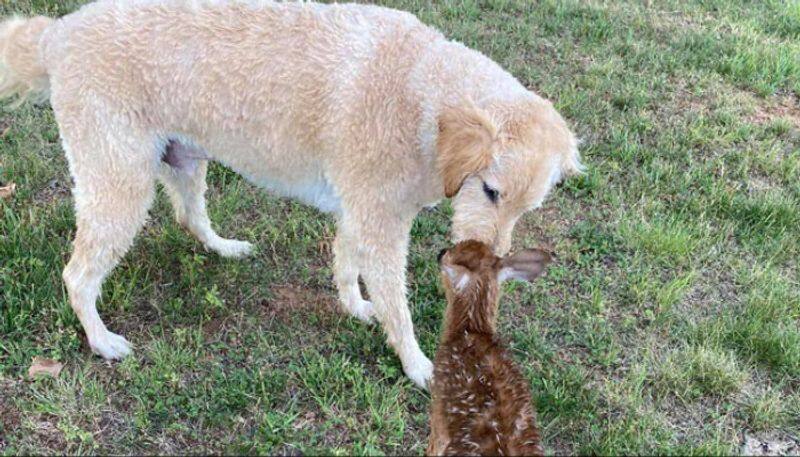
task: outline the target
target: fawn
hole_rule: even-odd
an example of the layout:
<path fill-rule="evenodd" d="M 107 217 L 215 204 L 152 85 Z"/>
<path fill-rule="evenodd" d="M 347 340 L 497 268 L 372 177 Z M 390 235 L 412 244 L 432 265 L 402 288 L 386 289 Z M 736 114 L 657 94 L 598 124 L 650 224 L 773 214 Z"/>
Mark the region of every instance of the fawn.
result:
<path fill-rule="evenodd" d="M 471 240 L 459 243 L 452 249 L 440 253 L 439 260 L 447 302 L 441 342 L 434 361 L 434 373 L 431 389 L 432 401 L 430 442 L 427 451 L 428 455 L 543 455 L 528 383 L 495 333 L 500 285 L 506 279 L 532 280 L 541 274 L 552 258 L 547 252 L 537 249 L 527 249 L 506 257 L 495 256 L 489 246 L 477 241 Z"/>

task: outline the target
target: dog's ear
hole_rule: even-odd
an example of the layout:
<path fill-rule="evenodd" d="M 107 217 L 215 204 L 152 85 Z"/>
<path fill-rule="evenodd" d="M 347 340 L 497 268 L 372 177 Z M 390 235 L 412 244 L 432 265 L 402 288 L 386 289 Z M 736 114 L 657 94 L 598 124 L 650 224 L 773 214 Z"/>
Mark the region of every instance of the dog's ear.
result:
<path fill-rule="evenodd" d="M 445 196 L 449 198 L 456 194 L 467 177 L 489 166 L 492 160 L 493 144 L 497 135 L 497 128 L 485 112 L 470 103 L 460 107 L 449 107 L 443 110 L 438 119 L 437 164 L 440 173 L 443 179 Z"/>
<path fill-rule="evenodd" d="M 524 249 L 512 255 L 504 257 L 500 262 L 500 269 L 498 273 L 498 281 L 502 282 L 509 279 L 516 279 L 530 282 L 544 272 L 546 266 L 553 261 L 553 256 L 549 252 L 539 249 Z"/>

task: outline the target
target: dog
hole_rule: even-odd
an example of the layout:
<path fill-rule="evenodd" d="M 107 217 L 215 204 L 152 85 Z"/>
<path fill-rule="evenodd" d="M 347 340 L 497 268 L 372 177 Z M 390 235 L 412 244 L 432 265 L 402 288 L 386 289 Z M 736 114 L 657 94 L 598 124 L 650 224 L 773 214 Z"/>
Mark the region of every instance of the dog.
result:
<path fill-rule="evenodd" d="M 431 386 L 431 433 L 427 455 L 543 455 L 534 409 L 527 382 L 517 368 L 508 352 L 495 334 L 500 286 L 503 281 L 512 278 L 530 281 L 539 276 L 552 258 L 545 250 L 527 249 L 506 257 L 497 257 L 486 244 L 472 240 L 459 243 L 451 250 L 440 253 L 440 265 L 447 302 L 441 342 L 434 361 L 434 374 Z"/>
<path fill-rule="evenodd" d="M 253 250 L 248 242 L 223 238 L 212 227 L 205 204 L 207 162 L 216 160 L 267 190 L 313 205 L 336 218 L 333 272 L 343 310 L 360 319 L 380 322 L 407 375 L 419 386 L 425 386 L 433 367 L 417 343 L 406 298 L 406 259 L 412 222 L 419 211 L 449 197 L 453 199 L 452 238 L 485 240 L 498 254 L 509 250 L 513 227 L 523 212 L 538 207 L 556 182 L 581 168 L 575 137 L 551 103 L 534 94 L 487 57 L 445 37 L 410 14 L 377 6 L 274 2 L 266 0 L 107 0 L 93 3 L 57 20 L 41 17 L 8 19 L 0 25 L 3 82 L 0 95 L 50 99 L 74 183 L 73 194 L 77 226 L 72 255 L 62 274 L 71 306 L 80 320 L 92 351 L 106 359 L 121 359 L 132 350 L 126 339 L 108 330 L 95 309 L 102 282 L 131 245 L 152 204 L 157 180 L 169 194 L 177 221 L 210 250 L 227 257 L 242 257 Z M 357 280 L 362 276 L 372 301 L 363 299 Z"/>

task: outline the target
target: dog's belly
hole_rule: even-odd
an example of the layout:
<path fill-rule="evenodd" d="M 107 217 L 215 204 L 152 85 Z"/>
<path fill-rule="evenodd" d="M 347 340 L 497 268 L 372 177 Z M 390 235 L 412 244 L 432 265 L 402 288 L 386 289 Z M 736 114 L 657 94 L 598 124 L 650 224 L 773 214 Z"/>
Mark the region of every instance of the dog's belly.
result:
<path fill-rule="evenodd" d="M 184 143 L 204 145 L 196 147 L 202 151 L 208 151 L 206 158 L 218 161 L 244 177 L 251 183 L 282 197 L 292 198 L 315 207 L 321 211 L 335 214 L 341 212 L 341 199 L 336 188 L 326 175 L 319 156 L 297 147 L 292 141 L 285 141 L 280 144 L 265 144 L 237 136 L 228 135 L 216 137 L 193 137 L 182 135 L 178 136 Z M 175 157 L 165 156 L 165 160 L 169 159 L 175 161 Z M 184 157 L 177 157 L 178 161 Z"/>
<path fill-rule="evenodd" d="M 255 184 L 281 196 L 293 198 L 298 200 L 304 203 L 315 207 L 323 212 L 338 214 L 341 210 L 341 200 L 334 187 L 326 177 L 320 172 L 318 176 L 296 182 L 288 183 L 282 180 L 264 176 L 260 176 L 252 180 Z"/>
<path fill-rule="evenodd" d="M 304 203 L 315 207 L 323 212 L 338 214 L 341 210 L 341 199 L 335 187 L 318 166 L 306 163 L 302 164 L 295 163 L 293 167 L 287 165 L 288 160 L 275 160 L 275 157 L 268 157 L 261 156 L 262 160 L 257 166 L 251 161 L 240 164 L 235 160 L 229 161 L 221 160 L 253 184 L 282 197 L 292 198 Z"/>

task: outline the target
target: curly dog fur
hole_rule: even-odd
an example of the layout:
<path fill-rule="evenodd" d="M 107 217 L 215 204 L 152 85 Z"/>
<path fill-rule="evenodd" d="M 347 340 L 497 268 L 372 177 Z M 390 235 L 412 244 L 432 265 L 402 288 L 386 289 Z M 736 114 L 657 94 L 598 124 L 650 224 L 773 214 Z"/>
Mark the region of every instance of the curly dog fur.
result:
<path fill-rule="evenodd" d="M 104 278 L 126 253 L 147 215 L 159 179 L 171 197 L 177 219 L 209 249 L 229 257 L 250 253 L 250 243 L 222 238 L 213 230 L 205 205 L 207 160 L 218 160 L 260 186 L 335 214 L 337 221 L 334 273 L 343 309 L 362 320 L 378 319 L 410 378 L 423 387 L 431 376 L 432 366 L 415 339 L 405 291 L 406 255 L 411 224 L 419 210 L 446 197 L 453 197 L 453 238 L 486 240 L 498 253 L 509 249 L 513 226 L 523 212 L 537 206 L 557 181 L 580 168 L 575 138 L 552 104 L 534 94 L 488 58 L 442 36 L 407 13 L 374 6 L 275 2 L 264 0 L 106 0 L 90 4 L 63 18 L 14 18 L 0 24 L 1 95 L 50 97 L 73 178 L 77 228 L 72 255 L 63 273 L 71 305 L 79 317 L 93 351 L 110 360 L 130 353 L 130 343 L 107 329 L 94 307 Z M 358 275 L 364 278 L 372 303 L 360 296 Z"/>

